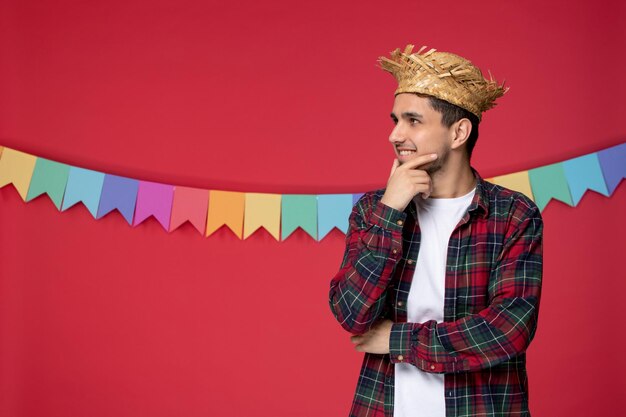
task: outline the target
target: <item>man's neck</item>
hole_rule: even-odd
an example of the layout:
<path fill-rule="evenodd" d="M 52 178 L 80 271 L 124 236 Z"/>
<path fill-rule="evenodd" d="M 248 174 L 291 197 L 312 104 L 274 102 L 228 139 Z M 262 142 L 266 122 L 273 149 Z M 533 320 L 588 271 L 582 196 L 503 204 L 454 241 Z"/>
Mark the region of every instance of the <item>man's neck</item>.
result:
<path fill-rule="evenodd" d="M 455 161 L 449 160 L 445 166 L 432 175 L 433 191 L 429 198 L 453 198 L 462 196 L 468 194 L 476 185 L 477 180 L 472 171 L 468 161 L 455 163 Z"/>

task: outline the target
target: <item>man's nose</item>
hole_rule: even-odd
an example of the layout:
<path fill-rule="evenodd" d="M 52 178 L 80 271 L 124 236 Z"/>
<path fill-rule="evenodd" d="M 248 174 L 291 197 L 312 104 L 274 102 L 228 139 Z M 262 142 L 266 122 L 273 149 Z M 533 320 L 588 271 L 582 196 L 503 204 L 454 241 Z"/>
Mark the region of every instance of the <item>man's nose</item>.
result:
<path fill-rule="evenodd" d="M 400 143 L 404 142 L 405 138 L 404 132 L 402 128 L 401 128 L 399 124 L 397 124 L 391 132 L 389 137 L 389 141 L 393 144 Z"/>

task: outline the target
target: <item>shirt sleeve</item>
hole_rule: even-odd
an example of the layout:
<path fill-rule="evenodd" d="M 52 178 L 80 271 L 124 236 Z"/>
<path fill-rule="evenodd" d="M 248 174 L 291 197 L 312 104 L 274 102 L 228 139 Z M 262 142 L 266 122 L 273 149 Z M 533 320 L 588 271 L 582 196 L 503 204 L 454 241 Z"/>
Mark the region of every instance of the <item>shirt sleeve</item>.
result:
<path fill-rule="evenodd" d="M 371 193 L 366 193 L 356 203 L 349 217 L 349 226 L 345 241 L 346 245 L 342 262 L 338 271 L 331 281 L 329 295 L 329 305 L 335 317 L 344 329 L 355 334 L 365 334 L 380 315 L 383 310 L 388 284 L 398 261 L 402 255 L 402 230 L 407 214 L 384 204 Z"/>
<path fill-rule="evenodd" d="M 501 253 L 491 273 L 489 291 L 490 303 L 484 310 L 455 321 L 438 323 L 433 320 L 422 323 L 393 323 L 390 336 L 390 359 L 392 363 L 409 362 L 424 371 L 434 373 L 446 373 L 472 371 L 492 367 L 516 356 L 525 351 L 535 334 L 540 300 L 542 276 L 542 245 L 543 223 L 539 210 L 531 201 L 530 209 L 514 211 L 512 218 L 512 232 L 508 233 Z"/>

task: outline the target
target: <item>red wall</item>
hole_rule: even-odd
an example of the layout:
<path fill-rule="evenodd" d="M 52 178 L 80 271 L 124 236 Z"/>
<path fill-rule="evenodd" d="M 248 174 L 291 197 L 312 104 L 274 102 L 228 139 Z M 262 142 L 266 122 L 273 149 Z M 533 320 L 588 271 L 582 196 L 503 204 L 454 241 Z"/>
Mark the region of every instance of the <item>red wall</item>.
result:
<path fill-rule="evenodd" d="M 395 85 L 392 77 L 376 67 L 376 58 L 408 43 L 457 52 L 512 87 L 497 107 L 485 114 L 472 164 L 486 177 L 527 169 L 603 149 L 624 141 L 626 39 L 624 2 L 485 1 L 469 3 L 332 1 L 304 2 L 110 1 L 2 1 L 0 9 L 0 144 L 69 164 L 140 179 L 213 189 L 281 193 L 359 193 L 385 184 L 393 156 L 387 137 L 393 125 L 389 118 Z M 299 230 L 284 242 L 277 242 L 263 229 L 242 242 L 224 228 L 204 239 L 189 225 L 168 235 L 153 218 L 133 229 L 116 212 L 96 222 L 81 205 L 60 214 L 46 196 L 24 204 L 11 186 L 0 189 L 0 416 L 343 416 L 348 414 L 362 358 L 332 316 L 327 301 L 329 281 L 341 262 L 344 235 L 336 230 L 318 243 Z M 610 199 L 589 191 L 576 208 L 552 201 L 545 210 L 545 280 L 538 332 L 528 352 L 532 416 L 611 415 L 626 408 L 623 315 L 626 188 L 623 182 Z"/>

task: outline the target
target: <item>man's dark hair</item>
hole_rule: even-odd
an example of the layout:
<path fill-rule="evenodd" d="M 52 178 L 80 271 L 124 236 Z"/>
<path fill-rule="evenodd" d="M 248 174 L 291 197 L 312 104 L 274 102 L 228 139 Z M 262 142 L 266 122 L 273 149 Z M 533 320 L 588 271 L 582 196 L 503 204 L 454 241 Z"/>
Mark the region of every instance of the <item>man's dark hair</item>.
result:
<path fill-rule="evenodd" d="M 477 116 L 470 112 L 460 107 L 430 95 L 422 95 L 418 94 L 418 95 L 429 98 L 430 106 L 436 111 L 442 114 L 442 124 L 449 128 L 454 123 L 462 118 L 466 118 L 470 120 L 472 127 L 470 134 L 467 140 L 466 145 L 468 155 L 468 159 L 471 159 L 471 155 L 478 138 L 478 126 L 480 122 Z"/>

